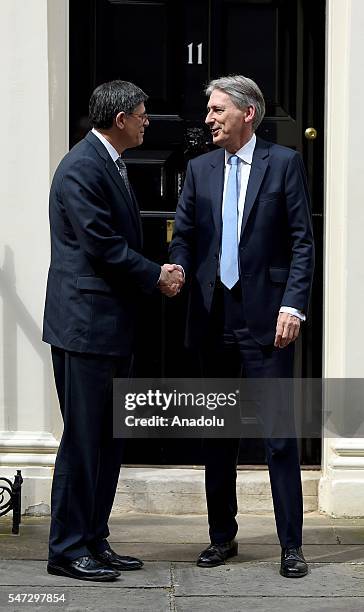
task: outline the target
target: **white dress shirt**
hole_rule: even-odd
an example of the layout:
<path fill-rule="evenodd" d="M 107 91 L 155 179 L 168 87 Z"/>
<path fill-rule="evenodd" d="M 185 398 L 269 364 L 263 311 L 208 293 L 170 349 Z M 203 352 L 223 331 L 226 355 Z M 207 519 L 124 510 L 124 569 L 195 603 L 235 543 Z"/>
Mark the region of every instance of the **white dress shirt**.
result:
<path fill-rule="evenodd" d="M 256 142 L 256 137 L 254 133 L 252 137 L 241 149 L 239 149 L 235 154 L 241 161 L 238 166 L 238 190 L 239 194 L 238 207 L 238 225 L 237 229 L 238 235 L 238 244 L 240 241 L 240 237 L 247 187 L 249 179 L 253 155 Z M 224 184 L 222 208 L 222 216 L 224 211 L 226 190 L 227 182 L 231 166 L 228 161 L 232 154 L 225 150 L 225 165 Z"/>
<path fill-rule="evenodd" d="M 111 157 L 114 162 L 119 158 L 119 154 L 110 142 L 99 132 L 94 128 L 92 128 L 92 133 L 100 140 L 107 150 Z"/>
<path fill-rule="evenodd" d="M 250 140 L 234 154 L 239 157 L 241 161 L 238 166 L 238 188 L 239 192 L 238 207 L 238 225 L 237 229 L 238 237 L 238 245 L 240 241 L 242 222 L 247 189 L 256 141 L 256 137 L 254 133 Z M 224 211 L 225 199 L 227 182 L 231 166 L 228 161 L 232 154 L 225 150 L 225 162 L 224 185 L 222 207 L 222 216 Z M 300 311 L 292 307 L 282 306 L 279 312 L 285 312 L 296 316 L 303 321 L 306 319 L 305 315 Z"/>

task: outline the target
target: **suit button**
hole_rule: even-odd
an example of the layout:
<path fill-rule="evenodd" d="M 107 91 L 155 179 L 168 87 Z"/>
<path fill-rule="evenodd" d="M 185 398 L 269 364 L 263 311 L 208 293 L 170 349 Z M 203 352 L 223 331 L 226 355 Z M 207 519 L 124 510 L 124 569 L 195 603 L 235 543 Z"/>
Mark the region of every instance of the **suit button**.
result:
<path fill-rule="evenodd" d="M 213 287 L 214 286 L 214 282 L 212 281 L 209 282 L 209 287 Z"/>
<path fill-rule="evenodd" d="M 217 261 L 218 258 L 218 254 L 214 254 L 214 257 Z"/>

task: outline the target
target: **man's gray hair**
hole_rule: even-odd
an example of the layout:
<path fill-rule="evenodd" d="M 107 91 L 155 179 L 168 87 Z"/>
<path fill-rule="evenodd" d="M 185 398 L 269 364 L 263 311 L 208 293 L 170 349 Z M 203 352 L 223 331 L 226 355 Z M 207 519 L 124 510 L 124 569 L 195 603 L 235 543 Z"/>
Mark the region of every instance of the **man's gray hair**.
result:
<path fill-rule="evenodd" d="M 239 108 L 245 108 L 248 106 L 254 106 L 255 110 L 255 116 L 252 125 L 254 131 L 258 128 L 265 114 L 265 103 L 262 92 L 256 83 L 250 78 L 240 75 L 232 75 L 212 80 L 205 89 L 206 96 L 210 96 L 213 90 L 218 89 L 229 95 L 233 103 Z"/>

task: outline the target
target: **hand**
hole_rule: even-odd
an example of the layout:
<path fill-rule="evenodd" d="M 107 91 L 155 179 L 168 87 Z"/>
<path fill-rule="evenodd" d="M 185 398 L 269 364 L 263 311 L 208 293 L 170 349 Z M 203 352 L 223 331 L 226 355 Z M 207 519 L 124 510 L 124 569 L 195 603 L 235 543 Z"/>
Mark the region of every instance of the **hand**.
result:
<path fill-rule="evenodd" d="M 275 339 L 274 346 L 279 348 L 283 348 L 289 345 L 290 343 L 295 341 L 299 334 L 301 321 L 298 317 L 285 312 L 281 312 L 278 317 L 277 322 Z"/>
<path fill-rule="evenodd" d="M 164 264 L 161 268 L 161 272 L 160 277 L 158 282 L 158 286 L 161 292 L 165 295 L 169 297 L 173 297 L 179 293 L 184 283 L 184 276 L 182 271 L 180 267 L 176 264 Z"/>

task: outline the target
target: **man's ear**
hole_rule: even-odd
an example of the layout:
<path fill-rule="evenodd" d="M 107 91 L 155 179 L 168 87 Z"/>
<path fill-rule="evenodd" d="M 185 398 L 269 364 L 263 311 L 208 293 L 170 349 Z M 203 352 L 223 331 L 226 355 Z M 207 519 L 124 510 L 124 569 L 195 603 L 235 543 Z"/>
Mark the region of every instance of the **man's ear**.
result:
<path fill-rule="evenodd" d="M 115 125 L 120 129 L 124 129 L 125 127 L 125 123 L 126 115 L 124 111 L 120 111 L 116 116 L 114 122 L 115 120 Z"/>
<path fill-rule="evenodd" d="M 247 106 L 244 113 L 244 123 L 251 123 L 253 120 L 255 116 L 256 112 L 256 110 L 254 106 Z"/>

